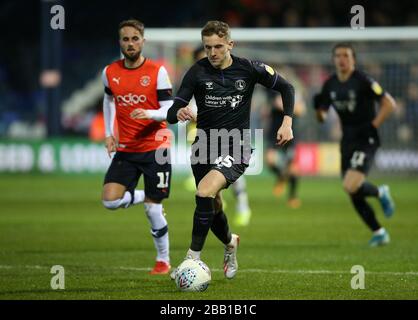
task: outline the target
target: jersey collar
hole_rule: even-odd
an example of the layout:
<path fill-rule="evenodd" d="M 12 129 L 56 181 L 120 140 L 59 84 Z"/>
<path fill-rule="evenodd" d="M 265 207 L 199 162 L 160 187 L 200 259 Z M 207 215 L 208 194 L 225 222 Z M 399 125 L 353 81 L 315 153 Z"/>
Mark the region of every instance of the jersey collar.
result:
<path fill-rule="evenodd" d="M 135 70 L 140 68 L 144 65 L 147 60 L 147 59 L 145 56 L 144 59 L 142 63 L 138 66 L 134 68 L 130 68 L 126 67 L 125 63 L 125 59 L 126 58 L 122 59 L 123 68 L 127 70 Z"/>

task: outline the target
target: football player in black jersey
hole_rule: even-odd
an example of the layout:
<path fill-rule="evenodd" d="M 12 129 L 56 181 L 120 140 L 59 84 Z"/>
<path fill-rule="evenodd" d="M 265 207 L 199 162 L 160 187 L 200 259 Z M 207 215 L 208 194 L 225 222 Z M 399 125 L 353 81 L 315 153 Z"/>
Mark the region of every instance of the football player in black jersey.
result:
<path fill-rule="evenodd" d="M 337 71 L 324 83 L 321 93 L 314 97 L 314 105 L 318 119 L 321 123 L 326 119 L 327 111 L 331 105 L 338 114 L 341 122 L 343 135 L 340 146 L 341 154 L 341 166 L 343 178 L 343 188 L 350 197 L 354 207 L 368 227 L 372 230 L 373 234 L 368 244 L 372 247 L 387 244 L 390 240 L 388 232 L 380 225 L 371 206 L 366 201 L 366 197 L 375 197 L 379 199 L 385 216 L 389 218 L 393 215 L 395 207 L 387 184 L 378 187 L 366 180 L 366 176 L 372 164 L 373 159 L 380 144 L 379 134 L 377 130 L 396 107 L 395 101 L 390 94 L 384 91 L 378 83 L 365 73 L 355 69 L 355 51 L 349 43 L 338 43 L 332 50 L 334 64 Z M 376 101 L 379 105 L 379 109 L 376 113 Z"/>
<path fill-rule="evenodd" d="M 231 187 L 236 200 L 235 221 L 235 225 L 241 227 L 248 226 L 250 221 L 251 215 L 252 214 L 249 203 L 247 191 L 247 185 L 246 180 L 244 175 L 243 175 L 231 185 Z M 187 142 L 193 143 L 195 139 L 196 135 L 196 121 L 189 121 L 187 124 Z M 201 45 L 193 51 L 193 57 L 195 62 L 200 60 L 206 57 L 206 53 L 203 46 Z M 196 189 L 195 180 L 193 175 L 191 174 L 189 178 L 185 182 L 185 186 L 188 191 L 195 191 Z M 190 102 L 189 106 L 193 111 L 195 118 L 197 113 L 197 108 L 196 103 L 194 97 Z M 222 197 L 223 208 L 226 209 L 226 204 L 220 192 L 218 197 Z M 276 135 L 278 126 L 280 126 L 282 119 L 279 119 L 280 123 L 274 128 L 275 132 L 273 133 Z M 274 139 L 274 143 L 276 143 L 276 139 Z"/>
<path fill-rule="evenodd" d="M 188 106 L 191 97 L 195 97 L 197 108 L 197 136 L 192 147 L 192 169 L 197 187 L 195 198 L 196 204 L 193 221 L 192 240 L 186 258 L 199 259 L 209 228 L 225 246 L 224 259 L 224 273 L 226 278 L 230 279 L 234 277 L 238 268 L 236 254 L 239 241 L 238 235 L 231 234 L 226 217 L 222 209 L 222 202 L 219 192 L 233 183 L 242 175 L 248 166 L 251 154 L 251 148 L 249 136 L 250 110 L 252 96 L 255 84 L 259 83 L 282 94 L 284 114 L 283 121 L 276 135 L 278 145 L 284 145 L 293 139 L 292 126 L 292 118 L 294 103 L 294 88 L 271 67 L 262 63 L 240 58 L 231 54 L 234 43 L 230 36 L 229 25 L 220 21 L 209 21 L 201 31 L 202 41 L 207 57 L 196 62 L 185 75 L 173 104 L 167 114 L 167 122 L 172 123 L 194 119 L 193 111 Z M 175 279 L 176 270 L 170 276 Z"/>
<path fill-rule="evenodd" d="M 297 137 L 296 125 L 299 118 L 305 114 L 306 109 L 305 102 L 302 95 L 303 88 L 290 70 L 281 70 L 286 79 L 290 80 L 296 89 L 294 110 L 293 125 L 292 125 L 295 138 L 283 147 L 276 146 L 276 132 L 282 121 L 283 117 L 283 105 L 281 95 L 271 90 L 268 96 L 269 100 L 267 117 L 269 125 L 266 135 L 267 141 L 265 153 L 265 158 L 267 166 L 275 176 L 276 180 L 273 193 L 277 197 L 281 197 L 285 190 L 286 185 L 288 185 L 288 195 L 287 204 L 290 208 L 297 209 L 302 205 L 298 195 L 299 176 L 295 160 Z"/>

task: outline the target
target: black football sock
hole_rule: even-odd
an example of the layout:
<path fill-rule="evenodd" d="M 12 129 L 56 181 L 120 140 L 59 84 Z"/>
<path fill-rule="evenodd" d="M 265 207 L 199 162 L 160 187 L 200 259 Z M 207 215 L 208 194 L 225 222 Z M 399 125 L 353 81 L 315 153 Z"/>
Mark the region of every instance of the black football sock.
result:
<path fill-rule="evenodd" d="M 284 178 L 283 175 L 283 174 L 279 167 L 275 165 L 269 165 L 269 169 L 276 175 L 277 179 L 278 180 L 282 180 Z"/>
<path fill-rule="evenodd" d="M 372 231 L 375 231 L 381 228 L 381 227 L 377 220 L 376 219 L 374 211 L 370 205 L 368 204 L 363 196 L 356 193 L 357 194 L 351 195 L 351 200 L 356 210 L 359 214 L 362 219 L 366 224 Z"/>
<path fill-rule="evenodd" d="M 219 240 L 226 245 L 230 243 L 231 239 L 231 232 L 229 231 L 229 227 L 227 218 L 224 212 L 222 210 L 214 215 L 214 216 L 211 228 L 212 231 Z"/>
<path fill-rule="evenodd" d="M 214 218 L 215 209 L 214 208 L 214 198 L 208 197 L 202 197 L 196 196 L 196 208 L 194 214 L 193 226 L 192 235 L 192 240 L 191 244 L 190 249 L 194 251 L 201 251 Z"/>
<path fill-rule="evenodd" d="M 360 186 L 360 187 L 356 193 L 357 194 L 362 195 L 365 197 L 371 196 L 372 197 L 378 197 L 378 188 L 374 185 L 373 184 L 366 181 Z"/>
<path fill-rule="evenodd" d="M 296 190 L 298 182 L 298 177 L 294 175 L 290 175 L 288 180 L 289 186 L 289 199 L 292 199 L 297 197 L 296 194 Z"/>

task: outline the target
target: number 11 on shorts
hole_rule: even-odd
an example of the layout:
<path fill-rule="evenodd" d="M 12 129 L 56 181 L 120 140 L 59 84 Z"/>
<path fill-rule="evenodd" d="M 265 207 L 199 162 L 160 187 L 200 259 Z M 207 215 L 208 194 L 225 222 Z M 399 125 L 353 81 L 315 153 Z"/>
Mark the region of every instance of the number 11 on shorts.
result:
<path fill-rule="evenodd" d="M 159 181 L 157 188 L 167 188 L 168 186 L 169 176 L 170 172 L 168 171 L 164 172 L 157 172 L 157 174 L 160 180 Z"/>

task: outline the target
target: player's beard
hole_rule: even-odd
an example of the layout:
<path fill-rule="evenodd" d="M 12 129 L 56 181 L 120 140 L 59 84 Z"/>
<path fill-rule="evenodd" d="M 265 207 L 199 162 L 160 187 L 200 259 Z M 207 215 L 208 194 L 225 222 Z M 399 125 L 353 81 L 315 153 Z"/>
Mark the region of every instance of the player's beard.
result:
<path fill-rule="evenodd" d="M 126 59 L 130 61 L 131 62 L 136 62 L 139 58 L 141 54 L 141 51 L 136 52 L 132 53 L 131 53 L 127 51 L 124 51 L 122 52 L 125 58 Z"/>

